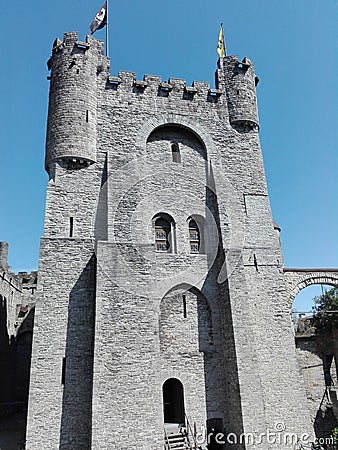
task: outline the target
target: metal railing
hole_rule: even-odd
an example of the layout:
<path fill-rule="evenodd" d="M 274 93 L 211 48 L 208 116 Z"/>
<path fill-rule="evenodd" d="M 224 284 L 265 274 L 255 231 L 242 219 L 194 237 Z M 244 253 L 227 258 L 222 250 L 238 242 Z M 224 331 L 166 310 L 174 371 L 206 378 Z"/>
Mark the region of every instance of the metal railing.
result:
<path fill-rule="evenodd" d="M 164 428 L 165 442 L 165 450 L 170 450 L 170 445 L 168 437 L 165 426 Z"/>
<path fill-rule="evenodd" d="M 190 450 L 198 450 L 198 446 L 196 437 L 197 435 L 196 425 L 194 421 L 194 427 L 192 427 L 188 418 L 186 414 L 184 414 L 185 418 L 185 427 L 183 427 L 179 428 L 179 432 L 185 440 Z M 170 450 L 172 449 L 166 428 L 165 426 L 164 428 L 164 445 L 165 443 L 164 448 L 166 450 Z"/>
<path fill-rule="evenodd" d="M 196 437 L 197 434 L 196 429 L 196 425 L 194 422 L 194 430 L 192 427 L 186 414 L 185 415 L 187 435 L 187 438 L 188 444 L 191 450 L 196 450 L 198 449 Z M 190 441 L 190 436 L 191 434 L 192 441 Z"/>

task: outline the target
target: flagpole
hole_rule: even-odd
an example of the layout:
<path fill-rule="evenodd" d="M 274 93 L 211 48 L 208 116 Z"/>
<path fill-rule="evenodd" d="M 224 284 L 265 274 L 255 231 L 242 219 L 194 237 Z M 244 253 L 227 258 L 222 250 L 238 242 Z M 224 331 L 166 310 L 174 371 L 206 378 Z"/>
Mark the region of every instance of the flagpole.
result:
<path fill-rule="evenodd" d="M 108 30 L 109 22 L 109 17 L 108 13 L 109 9 L 109 4 L 108 0 L 107 0 L 107 4 L 106 19 L 106 56 L 110 55 L 109 54 L 109 28 Z"/>

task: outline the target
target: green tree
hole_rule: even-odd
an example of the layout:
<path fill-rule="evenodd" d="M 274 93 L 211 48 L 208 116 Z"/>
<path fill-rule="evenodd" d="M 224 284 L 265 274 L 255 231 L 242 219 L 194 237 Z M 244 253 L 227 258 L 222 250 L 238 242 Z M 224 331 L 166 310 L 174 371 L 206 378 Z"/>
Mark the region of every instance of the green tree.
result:
<path fill-rule="evenodd" d="M 338 287 L 335 287 L 314 298 L 314 302 L 315 304 L 312 309 L 314 313 L 313 322 L 312 322 L 315 327 L 318 334 L 322 334 L 331 332 L 334 330 L 338 330 Z"/>
<path fill-rule="evenodd" d="M 338 440 L 338 427 L 335 427 L 332 431 L 333 442 L 334 446 L 333 448 L 335 449 L 337 448 Z"/>

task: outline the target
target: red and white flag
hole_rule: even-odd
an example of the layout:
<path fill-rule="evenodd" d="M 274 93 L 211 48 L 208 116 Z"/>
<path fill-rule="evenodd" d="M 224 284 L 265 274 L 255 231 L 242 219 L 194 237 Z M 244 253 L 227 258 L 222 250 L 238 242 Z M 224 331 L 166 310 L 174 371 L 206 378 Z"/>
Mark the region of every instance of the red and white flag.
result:
<path fill-rule="evenodd" d="M 99 29 L 102 29 L 107 23 L 107 0 L 105 3 L 96 15 L 90 26 L 91 34 L 92 34 Z"/>

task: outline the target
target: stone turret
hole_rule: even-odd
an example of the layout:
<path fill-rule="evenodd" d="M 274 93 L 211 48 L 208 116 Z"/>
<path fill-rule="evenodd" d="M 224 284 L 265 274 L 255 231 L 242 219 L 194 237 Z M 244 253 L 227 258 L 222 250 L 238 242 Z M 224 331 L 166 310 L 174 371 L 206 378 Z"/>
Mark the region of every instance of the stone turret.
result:
<path fill-rule="evenodd" d="M 254 67 L 251 61 L 246 56 L 240 63 L 237 56 L 228 56 L 219 60 L 218 65 L 218 69 L 216 73 L 216 83 L 217 87 L 226 91 L 229 114 L 229 123 L 235 128 L 240 130 L 251 129 L 259 129 L 258 108 L 257 109 L 256 88 L 259 80 L 255 73 Z"/>
<path fill-rule="evenodd" d="M 0 242 L 0 270 L 7 271 L 8 269 L 8 243 L 6 242 Z"/>
<path fill-rule="evenodd" d="M 85 42 L 78 41 L 78 34 L 74 32 L 65 33 L 63 43 L 58 39 L 54 40 L 52 55 L 48 62 L 48 67 L 51 71 L 50 80 L 50 87 L 45 166 L 49 174 L 51 163 L 59 159 L 70 162 L 75 166 L 88 165 L 96 161 L 97 100 L 98 84 L 100 79 L 106 79 L 106 75 L 101 78 L 101 73 L 107 71 L 107 60 L 103 55 L 103 42 L 96 40 L 88 35 Z"/>

